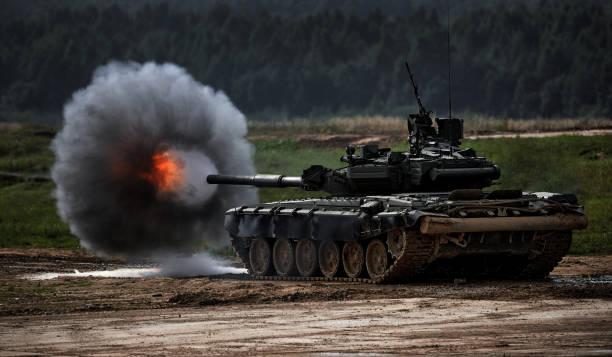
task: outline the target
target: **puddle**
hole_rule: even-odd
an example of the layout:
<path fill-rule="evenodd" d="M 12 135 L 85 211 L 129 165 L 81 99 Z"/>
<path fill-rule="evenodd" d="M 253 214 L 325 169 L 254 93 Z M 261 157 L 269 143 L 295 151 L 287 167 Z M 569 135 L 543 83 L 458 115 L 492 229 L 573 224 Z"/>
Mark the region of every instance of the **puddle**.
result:
<path fill-rule="evenodd" d="M 49 272 L 37 274 L 29 274 L 22 277 L 23 278 L 31 280 L 45 280 L 54 279 L 60 277 L 99 277 L 122 278 L 141 278 L 164 277 L 176 277 L 178 276 L 171 271 L 165 271 L 161 268 L 121 268 L 121 269 L 97 271 L 91 271 L 81 272 L 75 269 L 75 271 L 71 273 L 61 273 Z M 246 269 L 228 267 L 224 267 L 223 273 L 212 275 L 229 274 L 242 274 L 246 273 Z M 203 276 L 201 275 L 195 274 L 193 275 L 185 275 L 188 276 Z"/>
<path fill-rule="evenodd" d="M 33 280 L 46 280 L 61 277 L 100 277 L 123 278 L 177 277 L 189 277 L 212 276 L 231 274 L 246 274 L 247 270 L 243 268 L 238 268 L 233 266 L 228 262 L 207 252 L 199 252 L 191 255 L 180 255 L 172 254 L 164 256 L 152 258 L 155 263 L 144 265 L 139 265 L 129 264 L 127 267 L 110 270 L 94 271 L 88 271 L 82 272 L 76 269 L 72 273 L 56 272 L 49 272 L 37 274 L 28 274 L 22 278 Z"/>
<path fill-rule="evenodd" d="M 612 350 L 610 349 L 602 349 L 600 350 L 582 351 L 578 354 L 576 355 L 583 356 L 596 356 L 601 355 L 608 356 L 612 355 Z"/>
<path fill-rule="evenodd" d="M 54 279 L 60 277 L 103 277 L 126 278 L 155 277 L 160 276 L 161 270 L 160 268 L 120 268 L 122 269 L 110 270 L 81 272 L 75 269 L 75 271 L 71 273 L 60 273 L 50 272 L 35 274 L 30 274 L 23 277 L 30 280 L 45 280 Z"/>
<path fill-rule="evenodd" d="M 598 284 L 612 284 L 612 275 L 586 276 L 572 276 L 550 275 L 550 281 L 556 284 L 571 285 Z"/>

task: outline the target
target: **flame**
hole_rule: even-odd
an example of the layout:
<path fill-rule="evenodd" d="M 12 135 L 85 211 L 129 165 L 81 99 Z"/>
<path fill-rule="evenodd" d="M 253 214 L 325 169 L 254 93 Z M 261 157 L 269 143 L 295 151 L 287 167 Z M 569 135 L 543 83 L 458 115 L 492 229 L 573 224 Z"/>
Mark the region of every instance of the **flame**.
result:
<path fill-rule="evenodd" d="M 153 155 L 152 160 L 151 171 L 143 174 L 141 176 L 155 185 L 158 191 L 159 192 L 164 193 L 176 191 L 183 186 L 184 178 L 180 159 L 179 159 L 168 152 L 163 152 L 161 153 L 157 153 Z"/>

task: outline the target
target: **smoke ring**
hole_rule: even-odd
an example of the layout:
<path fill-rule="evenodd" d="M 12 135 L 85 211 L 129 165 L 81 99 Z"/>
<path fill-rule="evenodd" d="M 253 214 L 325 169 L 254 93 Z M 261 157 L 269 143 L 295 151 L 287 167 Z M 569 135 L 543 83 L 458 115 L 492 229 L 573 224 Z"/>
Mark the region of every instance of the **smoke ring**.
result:
<path fill-rule="evenodd" d="M 191 252 L 194 246 L 203 242 L 212 247 L 219 247 L 228 243 L 228 237 L 223 228 L 224 210 L 230 207 L 258 201 L 256 190 L 248 187 L 212 187 L 205 183 L 205 174 L 223 172 L 248 175 L 253 174 L 252 147 L 244 137 L 247 131 L 246 119 L 225 94 L 197 82 L 183 69 L 173 64 L 111 62 L 97 69 L 89 86 L 76 92 L 64 108 L 64 125 L 51 145 L 57 159 L 50 173 L 56 185 L 55 196 L 60 217 L 70 225 L 71 232 L 79 238 L 82 246 L 100 253 L 132 257 L 154 254 L 159 251 L 178 253 Z M 138 173 L 150 171 L 152 156 L 165 150 L 179 154 L 181 163 L 189 168 L 189 190 L 178 192 L 170 199 L 158 193 L 159 189 Z"/>

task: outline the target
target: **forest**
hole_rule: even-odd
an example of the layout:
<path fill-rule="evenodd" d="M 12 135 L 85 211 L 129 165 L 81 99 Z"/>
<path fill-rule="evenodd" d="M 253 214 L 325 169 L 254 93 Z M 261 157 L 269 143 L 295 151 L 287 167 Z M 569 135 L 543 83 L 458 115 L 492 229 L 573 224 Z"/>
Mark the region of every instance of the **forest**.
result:
<path fill-rule="evenodd" d="M 450 16 L 450 33 L 446 6 L 417 6 L 393 12 L 393 7 L 369 8 L 361 13 L 349 12 L 346 7 L 322 8 L 301 17 L 268 10 L 264 7 L 244 9 L 239 1 L 214 3 L 199 9 L 161 1 L 140 1 L 129 7 L 117 2 L 91 3 L 81 6 L 55 6 L 42 11 L 20 12 L 0 22 L 0 121 L 31 120 L 43 114 L 57 117 L 73 92 L 88 85 L 96 68 L 111 61 L 172 62 L 183 67 L 200 82 L 227 93 L 236 106 L 251 118 L 266 120 L 336 115 L 373 114 L 403 115 L 417 107 L 404 63 L 409 62 L 415 75 L 425 107 L 446 116 L 448 108 L 448 49 L 450 54 L 453 112 L 483 114 L 510 118 L 593 117 L 612 117 L 612 24 L 609 4 L 601 1 L 542 0 L 538 1 L 498 1 L 488 6 L 468 6 Z"/>

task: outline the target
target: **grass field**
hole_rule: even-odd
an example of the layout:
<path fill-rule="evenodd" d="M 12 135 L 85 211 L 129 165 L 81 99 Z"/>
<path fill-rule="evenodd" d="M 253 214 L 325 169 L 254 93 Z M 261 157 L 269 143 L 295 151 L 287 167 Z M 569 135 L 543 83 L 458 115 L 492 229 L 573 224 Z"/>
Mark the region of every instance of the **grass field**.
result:
<path fill-rule="evenodd" d="M 463 146 L 472 147 L 503 168 L 499 188 L 520 188 L 529 191 L 575 192 L 589 215 L 589 228 L 575 233 L 571 254 L 612 254 L 612 134 L 591 137 L 571 136 L 561 136 L 545 138 L 516 138 L 468 140 Z M 68 226 L 58 218 L 52 193 L 54 185 L 50 182 L 18 181 L 8 178 L 0 178 L 0 247 L 54 247 L 75 249 L 79 247 L 78 240 L 70 234 Z M 34 125 L 18 126 L 0 126 L 0 171 L 13 171 L 33 173 L 47 173 L 53 162 L 53 155 L 49 148 L 54 132 L 54 128 Z M 342 150 L 325 149 L 299 146 L 293 139 L 259 140 L 253 142 L 256 149 L 255 162 L 259 172 L 300 175 L 302 170 L 312 164 L 320 164 L 331 167 L 339 167 Z M 260 189 L 261 201 L 318 195 L 311 192 L 305 193 L 297 189 Z M 399 144 L 393 149 L 406 150 L 407 146 Z"/>

